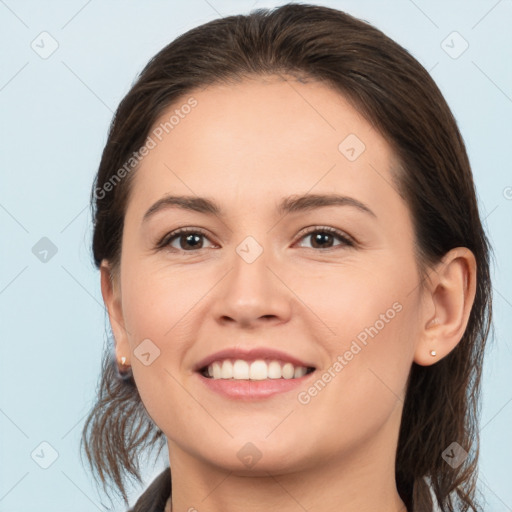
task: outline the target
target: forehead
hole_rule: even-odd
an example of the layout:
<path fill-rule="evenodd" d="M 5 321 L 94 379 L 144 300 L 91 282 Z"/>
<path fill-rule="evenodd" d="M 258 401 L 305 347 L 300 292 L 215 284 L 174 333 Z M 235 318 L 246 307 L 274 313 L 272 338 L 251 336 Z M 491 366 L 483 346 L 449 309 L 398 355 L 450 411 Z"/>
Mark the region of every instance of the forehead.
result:
<path fill-rule="evenodd" d="M 292 79 L 282 80 L 278 76 L 245 80 L 235 84 L 218 84 L 192 91 L 170 106 L 152 126 L 149 135 L 155 145 L 142 160 L 133 184 L 132 199 L 147 206 L 166 193 L 205 195 L 222 195 L 233 204 L 233 199 L 243 197 L 245 201 L 259 202 L 270 195 L 282 196 L 297 193 L 349 192 L 369 202 L 381 195 L 397 200 L 391 177 L 392 153 L 386 141 L 341 94 L 323 83 L 313 81 L 302 83 Z"/>

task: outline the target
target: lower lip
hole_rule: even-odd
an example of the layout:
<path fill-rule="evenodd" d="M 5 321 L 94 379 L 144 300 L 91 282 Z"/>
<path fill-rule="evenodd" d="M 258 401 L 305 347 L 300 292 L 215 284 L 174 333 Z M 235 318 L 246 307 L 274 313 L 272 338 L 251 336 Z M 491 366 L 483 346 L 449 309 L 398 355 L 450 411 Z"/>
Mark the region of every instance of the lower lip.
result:
<path fill-rule="evenodd" d="M 286 379 L 282 378 L 278 379 L 250 380 L 220 379 L 216 379 L 204 377 L 201 373 L 197 373 L 200 379 L 209 389 L 229 398 L 242 399 L 257 399 L 266 398 L 276 394 L 291 391 L 304 384 L 315 372 L 314 371 L 299 378 Z"/>

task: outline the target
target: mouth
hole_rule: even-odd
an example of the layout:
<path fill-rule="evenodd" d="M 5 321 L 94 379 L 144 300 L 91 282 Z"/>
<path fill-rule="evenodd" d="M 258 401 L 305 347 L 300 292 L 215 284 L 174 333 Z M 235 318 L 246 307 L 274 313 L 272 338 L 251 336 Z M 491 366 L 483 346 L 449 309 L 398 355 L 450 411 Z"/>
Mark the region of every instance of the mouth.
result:
<path fill-rule="evenodd" d="M 276 380 L 290 380 L 299 379 L 314 372 L 316 367 L 294 366 L 292 363 L 274 360 L 267 360 L 259 359 L 254 361 L 236 360 L 228 360 L 215 362 L 196 371 L 204 378 L 214 380 L 249 381 Z"/>
<path fill-rule="evenodd" d="M 289 362 L 259 359 L 250 362 L 243 360 L 233 360 L 216 361 L 209 365 L 202 367 L 195 372 L 199 377 L 200 381 L 211 391 L 225 398 L 232 400 L 252 401 L 266 399 L 276 395 L 286 395 L 296 390 L 300 386 L 306 386 L 316 369 L 315 367 L 305 366 L 295 366 Z"/>

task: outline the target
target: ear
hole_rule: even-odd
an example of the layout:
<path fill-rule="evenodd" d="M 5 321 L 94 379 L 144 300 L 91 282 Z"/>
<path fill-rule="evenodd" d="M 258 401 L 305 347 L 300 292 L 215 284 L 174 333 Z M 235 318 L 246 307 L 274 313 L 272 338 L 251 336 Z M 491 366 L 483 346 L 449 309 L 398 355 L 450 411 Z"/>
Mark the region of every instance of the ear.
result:
<path fill-rule="evenodd" d="M 457 247 L 448 252 L 430 275 L 426 289 L 425 304 L 431 303 L 420 316 L 421 322 L 418 341 L 414 356 L 414 362 L 423 366 L 428 366 L 434 364 L 451 352 L 461 340 L 465 331 L 473 304 L 476 291 L 476 261 L 474 255 L 467 247 Z M 431 351 L 435 351 L 436 355 L 432 356 Z"/>
<path fill-rule="evenodd" d="M 108 312 L 110 324 L 115 341 L 115 345 L 116 359 L 120 364 L 122 356 L 126 358 L 125 365 L 130 365 L 131 357 L 131 351 L 125 326 L 122 308 L 120 284 L 119 280 L 120 276 L 114 275 L 109 262 L 103 259 L 100 266 L 101 284 L 101 290 L 104 302 Z"/>

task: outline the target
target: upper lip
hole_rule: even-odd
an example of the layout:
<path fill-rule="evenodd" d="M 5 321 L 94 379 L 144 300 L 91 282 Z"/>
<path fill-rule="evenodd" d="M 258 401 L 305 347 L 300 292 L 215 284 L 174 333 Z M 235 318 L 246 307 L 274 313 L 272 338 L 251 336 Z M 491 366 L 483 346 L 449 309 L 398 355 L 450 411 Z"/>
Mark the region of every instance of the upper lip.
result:
<path fill-rule="evenodd" d="M 240 359 L 250 361 L 261 359 L 282 360 L 285 362 L 290 362 L 295 366 L 314 367 L 314 365 L 303 361 L 298 358 L 279 350 L 271 348 L 261 347 L 250 348 L 250 349 L 239 347 L 230 347 L 211 354 L 199 361 L 194 367 L 194 371 L 199 371 L 206 367 L 215 361 L 226 359 Z"/>

